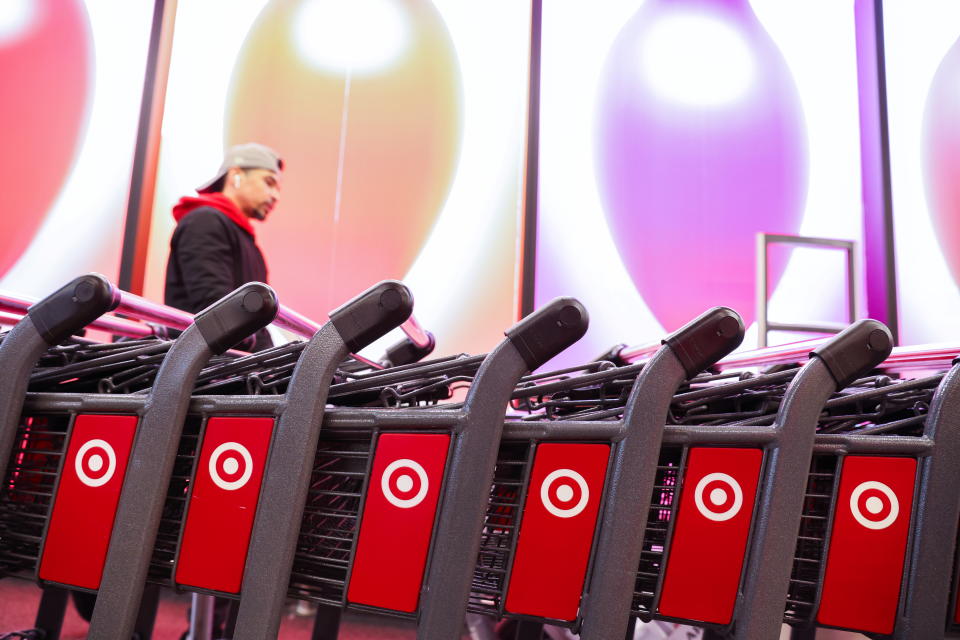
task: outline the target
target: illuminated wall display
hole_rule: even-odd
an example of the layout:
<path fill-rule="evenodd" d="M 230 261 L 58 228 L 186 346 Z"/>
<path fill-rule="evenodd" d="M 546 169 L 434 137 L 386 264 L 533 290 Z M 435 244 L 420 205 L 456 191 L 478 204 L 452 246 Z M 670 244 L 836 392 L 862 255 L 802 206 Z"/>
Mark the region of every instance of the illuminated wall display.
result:
<path fill-rule="evenodd" d="M 832 1 L 734 0 L 620 0 L 583 12 L 573 3 L 545 3 L 543 17 L 540 171 L 536 297 L 538 304 L 560 294 L 578 295 L 591 311 L 591 332 L 569 355 L 571 361 L 597 355 L 617 341 L 637 343 L 658 339 L 712 305 L 723 304 L 738 310 L 750 326 L 754 318 L 755 234 L 760 231 L 859 240 L 861 219 L 857 77 L 853 3 Z M 771 260 L 770 320 L 786 321 L 843 320 L 843 297 L 846 285 L 841 256 L 814 249 L 798 249 Z M 817 32 L 817 46 L 812 48 L 807 34 Z M 570 33 L 577 33 L 578 47 L 569 46 Z M 755 328 L 744 343 L 756 345 Z"/>
<path fill-rule="evenodd" d="M 885 50 L 897 280 L 901 344 L 922 343 L 956 339 L 956 319 L 960 313 L 960 119 L 960 6 L 948 0 L 927 0 L 920 11 L 915 3 L 901 0 L 883 2 Z"/>
<path fill-rule="evenodd" d="M 164 116 L 145 294 L 160 300 L 172 222 L 171 206 L 214 173 L 226 145 L 256 140 L 276 148 L 287 162 L 280 205 L 256 231 L 281 301 L 317 319 L 381 278 L 403 279 L 415 293 L 417 318 L 438 337 L 438 352 L 488 350 L 515 319 L 518 217 L 522 203 L 530 28 L 530 3 L 505 0 L 480 4 L 441 0 L 435 2 L 288 0 L 179 1 Z"/>
<path fill-rule="evenodd" d="M 97 270 L 114 279 L 118 276 L 121 245 L 153 11 L 152 3 L 121 0 L 5 0 L 0 3 L 0 65 L 6 90 L 0 104 L 0 122 L 4 122 L 4 154 L 0 161 L 6 212 L 0 251 L 0 288 L 35 295 L 45 295 L 80 273 Z"/>
<path fill-rule="evenodd" d="M 180 0 L 177 4 L 144 294 L 161 300 L 173 203 L 212 175 L 226 145 L 256 139 L 279 149 L 288 163 L 281 204 L 257 234 L 283 301 L 322 321 L 327 311 L 380 278 L 403 278 L 417 295 L 417 316 L 440 338 L 439 353 L 485 351 L 515 319 L 526 134 L 531 3 L 503 0 L 478 4 L 447 0 Z M 592 330 L 565 358 L 582 361 L 621 341 L 635 344 L 658 339 L 712 304 L 737 308 L 750 326 L 744 345 L 755 345 L 754 234 L 760 231 L 862 240 L 854 0 L 609 0 L 584 12 L 578 2 L 543 2 L 535 305 L 559 295 L 577 295 L 591 311 Z M 8 0 L 0 4 L 0 61 L 8 84 L 19 87 L 0 103 L 8 148 L 19 150 L 1 159 L 10 211 L 0 249 L 0 287 L 40 295 L 87 270 L 117 277 L 153 5 L 113 0 Z M 927 0 L 921 12 L 907 0 L 883 1 L 898 300 L 903 344 L 952 339 L 953 318 L 960 314 L 960 94 L 960 8 L 951 0 Z M 800 249 L 772 254 L 770 316 L 773 321 L 843 321 L 844 271 L 840 253 Z"/>

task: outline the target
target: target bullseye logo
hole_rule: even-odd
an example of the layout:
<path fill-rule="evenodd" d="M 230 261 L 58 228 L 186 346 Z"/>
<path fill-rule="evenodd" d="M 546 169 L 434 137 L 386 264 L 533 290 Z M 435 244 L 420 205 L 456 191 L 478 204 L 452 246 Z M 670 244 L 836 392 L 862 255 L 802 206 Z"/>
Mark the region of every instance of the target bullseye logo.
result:
<path fill-rule="evenodd" d="M 705 475 L 697 484 L 694 496 L 697 508 L 704 517 L 717 522 L 721 522 L 729 520 L 738 514 L 743 504 L 743 493 L 740 484 L 728 474 L 716 472 Z"/>
<path fill-rule="evenodd" d="M 885 529 L 895 522 L 899 514 L 899 501 L 891 488 L 882 482 L 874 481 L 866 481 L 859 484 L 853 491 L 850 498 L 850 508 L 853 516 L 857 522 L 868 529 L 877 530 Z"/>
<path fill-rule="evenodd" d="M 75 460 L 75 470 L 81 482 L 90 487 L 99 487 L 107 483 L 114 475 L 116 468 L 116 455 L 112 446 L 103 439 L 91 439 L 82 445 L 78 451 Z"/>
<path fill-rule="evenodd" d="M 415 507 L 423 501 L 427 494 L 429 486 L 428 476 L 423 466 L 413 460 L 404 458 L 393 461 L 385 469 L 381 478 L 381 490 L 389 503 L 399 508 L 406 509 Z"/>
<path fill-rule="evenodd" d="M 251 455 L 246 447 L 236 442 L 224 442 L 214 450 L 209 460 L 208 469 L 211 478 L 218 487 L 227 491 L 233 491 L 241 488 L 247 484 L 253 472 L 253 463 Z"/>
<path fill-rule="evenodd" d="M 569 518 L 579 515 L 587 506 L 590 494 L 588 485 L 582 475 L 570 469 L 557 469 L 546 476 L 540 488 L 541 501 L 548 512 L 557 517 L 564 518 Z"/>

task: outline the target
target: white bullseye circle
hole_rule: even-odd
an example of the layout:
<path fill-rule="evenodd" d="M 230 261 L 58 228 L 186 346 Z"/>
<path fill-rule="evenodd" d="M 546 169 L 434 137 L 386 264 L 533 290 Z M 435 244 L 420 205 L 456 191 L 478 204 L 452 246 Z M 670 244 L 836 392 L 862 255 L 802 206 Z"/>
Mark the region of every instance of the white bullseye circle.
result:
<path fill-rule="evenodd" d="M 697 484 L 694 496 L 696 505 L 701 514 L 708 519 L 718 522 L 726 521 L 737 515 L 743 505 L 743 495 L 742 490 L 738 482 L 728 474 L 716 472 L 705 475 Z M 720 512 L 714 511 L 706 505 L 703 499 L 703 494 L 707 486 L 713 482 L 720 482 L 727 485 L 734 496 L 733 503 L 727 510 Z M 725 489 L 715 488 L 710 493 L 710 500 L 715 505 L 720 505 L 727 501 L 727 495 Z"/>
<path fill-rule="evenodd" d="M 381 480 L 381 489 L 388 502 L 397 507 L 405 509 L 417 506 L 424 500 L 428 491 L 429 483 L 425 469 L 416 461 L 409 459 L 398 459 L 389 464 L 383 472 Z M 420 488 L 416 495 L 408 499 L 402 499 L 397 497 L 391 485 L 393 475 L 400 469 L 408 472 L 413 471 L 420 479 Z M 412 490 L 414 484 L 411 475 L 405 473 L 397 479 L 397 489 L 404 493 Z"/>
<path fill-rule="evenodd" d="M 412 477 L 408 475 L 401 475 L 397 480 L 397 487 L 402 493 L 406 493 L 412 490 L 414 483 Z"/>
<path fill-rule="evenodd" d="M 717 506 L 724 504 L 727 500 L 727 496 L 726 492 L 719 488 L 715 488 L 717 489 L 712 490 L 710 495 L 710 499 L 713 504 Z"/>
<path fill-rule="evenodd" d="M 573 497 L 574 493 L 572 488 L 568 485 L 563 485 L 558 488 L 556 493 L 558 498 L 561 502 L 566 502 L 570 501 Z"/>
<path fill-rule="evenodd" d="M 94 454 L 88 460 L 87 466 L 94 472 L 98 472 L 102 468 L 104 463 L 103 459 L 100 455 Z"/>
<path fill-rule="evenodd" d="M 78 477 L 83 484 L 92 487 L 98 487 L 107 483 L 114 475 L 116 468 L 116 453 L 109 443 L 101 439 L 91 439 L 81 446 L 77 453 L 74 466 Z M 98 453 L 91 455 L 85 464 L 84 456 L 92 449 L 96 449 L 106 455 L 108 462 L 107 471 L 100 478 L 91 478 L 86 471 L 85 465 L 95 473 L 103 468 L 103 456 Z"/>
<path fill-rule="evenodd" d="M 541 501 L 548 512 L 557 517 L 564 518 L 569 518 L 579 515 L 587 506 L 590 494 L 588 485 L 582 475 L 570 469 L 557 469 L 546 476 L 540 488 Z M 551 494 L 553 483 L 562 478 L 567 478 L 574 481 L 580 487 L 581 497 L 577 504 L 569 508 L 559 508 L 554 504 Z M 567 485 L 562 485 L 557 489 L 556 496 L 561 502 L 566 502 L 573 498 L 573 489 Z"/>
<path fill-rule="evenodd" d="M 234 442 L 225 442 L 215 448 L 208 464 L 208 471 L 214 483 L 220 488 L 229 491 L 240 489 L 249 481 L 253 470 L 253 461 L 250 453 L 242 444 Z M 234 481 L 226 481 L 221 475 L 218 467 L 220 457 L 227 452 L 237 453 L 244 460 L 243 473 L 240 478 Z M 235 456 L 231 456 L 224 463 L 224 471 L 229 475 L 233 475 L 239 468 L 239 461 Z"/>
<path fill-rule="evenodd" d="M 858 485 L 853 491 L 850 498 L 850 507 L 852 514 L 857 522 L 866 528 L 874 530 L 881 530 L 887 528 L 895 522 L 899 514 L 899 502 L 893 490 L 885 484 L 877 481 L 865 481 Z M 888 499 L 890 506 L 890 512 L 885 518 L 875 521 L 865 516 L 861 510 L 859 500 L 864 492 L 872 489 L 880 491 Z M 875 515 L 883 511 L 883 501 L 878 497 L 872 496 L 865 501 L 866 510 Z"/>

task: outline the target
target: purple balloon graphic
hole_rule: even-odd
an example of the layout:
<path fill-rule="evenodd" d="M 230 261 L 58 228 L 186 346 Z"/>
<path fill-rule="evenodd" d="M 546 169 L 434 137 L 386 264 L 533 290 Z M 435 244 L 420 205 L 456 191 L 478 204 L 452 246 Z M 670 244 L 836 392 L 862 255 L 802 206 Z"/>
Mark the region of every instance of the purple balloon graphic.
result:
<path fill-rule="evenodd" d="M 739 311 L 749 325 L 755 314 L 755 233 L 795 233 L 799 230 L 807 189 L 807 140 L 798 91 L 780 51 L 755 16 L 747 0 L 650 0 L 624 25 L 608 53 L 601 75 L 595 113 L 597 127 L 595 165 L 598 187 L 610 229 L 623 262 L 648 306 L 667 330 L 675 330 L 710 306 L 727 305 Z M 771 292 L 785 269 L 786 260 L 770 261 Z"/>
<path fill-rule="evenodd" d="M 960 40 L 958 40 L 944 56 L 932 81 L 925 107 L 923 141 L 923 155 L 926 193 L 929 207 L 937 238 L 955 282 L 960 286 Z"/>

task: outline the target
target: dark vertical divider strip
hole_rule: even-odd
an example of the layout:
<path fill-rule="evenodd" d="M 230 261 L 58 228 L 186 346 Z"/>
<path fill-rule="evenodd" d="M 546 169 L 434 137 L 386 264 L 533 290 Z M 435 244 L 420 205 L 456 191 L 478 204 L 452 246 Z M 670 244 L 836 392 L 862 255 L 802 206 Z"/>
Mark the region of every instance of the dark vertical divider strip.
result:
<path fill-rule="evenodd" d="M 895 344 L 899 343 L 899 328 L 896 274 L 896 265 L 892 193 L 892 178 L 889 136 L 888 108 L 886 83 L 884 26 L 882 0 L 875 0 L 875 18 L 877 58 L 878 97 L 880 124 L 881 152 L 884 204 L 884 237 L 886 252 L 885 260 L 887 293 L 885 322 L 893 335 Z"/>
<path fill-rule="evenodd" d="M 882 321 L 890 328 L 896 342 L 899 335 L 894 242 L 892 195 L 882 10 L 882 0 L 855 0 L 856 37 L 860 115 L 862 193 L 863 207 L 863 236 L 867 315 Z"/>
<path fill-rule="evenodd" d="M 528 315 L 535 309 L 535 285 L 538 213 L 540 85 L 542 17 L 542 0 L 532 0 L 531 41 L 530 54 L 527 141 L 523 234 L 522 243 L 520 295 L 520 312 L 522 318 Z"/>
<path fill-rule="evenodd" d="M 143 288 L 147 243 L 150 224 L 150 204 L 147 200 L 152 198 L 156 167 L 156 141 L 162 115 L 162 100 L 165 93 L 167 75 L 169 67 L 169 43 L 172 36 L 172 20 L 164 20 L 168 14 L 172 15 L 176 8 L 176 0 L 155 0 L 147 62 L 145 73 L 138 128 L 126 215 L 118 281 L 120 288 L 136 293 L 141 293 Z"/>

